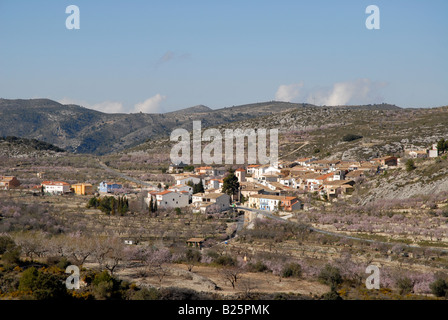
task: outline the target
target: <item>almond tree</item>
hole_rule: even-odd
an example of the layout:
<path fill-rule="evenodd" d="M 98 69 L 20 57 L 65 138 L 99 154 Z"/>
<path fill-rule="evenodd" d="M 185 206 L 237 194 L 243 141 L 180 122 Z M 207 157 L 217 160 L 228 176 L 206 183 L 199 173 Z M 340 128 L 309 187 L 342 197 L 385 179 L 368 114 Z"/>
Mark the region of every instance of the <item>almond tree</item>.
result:
<path fill-rule="evenodd" d="M 243 273 L 242 269 L 238 267 L 228 267 L 218 271 L 220 272 L 220 273 L 223 279 L 231 284 L 231 285 L 234 290 L 237 283 L 241 278 Z"/>
<path fill-rule="evenodd" d="M 150 251 L 145 261 L 146 266 L 151 273 L 158 277 L 160 284 L 164 277 L 168 274 L 168 270 L 165 266 L 165 264 L 171 261 L 172 256 L 170 252 L 167 248 L 163 248 L 157 249 L 157 248 Z"/>
<path fill-rule="evenodd" d="M 125 245 L 124 244 L 120 238 L 115 237 L 115 238 L 110 239 L 107 244 L 109 250 L 108 250 L 106 255 L 105 256 L 105 268 L 110 271 L 110 272 L 112 276 L 114 272 L 119 263 L 125 259 L 126 255 L 125 249 Z"/>

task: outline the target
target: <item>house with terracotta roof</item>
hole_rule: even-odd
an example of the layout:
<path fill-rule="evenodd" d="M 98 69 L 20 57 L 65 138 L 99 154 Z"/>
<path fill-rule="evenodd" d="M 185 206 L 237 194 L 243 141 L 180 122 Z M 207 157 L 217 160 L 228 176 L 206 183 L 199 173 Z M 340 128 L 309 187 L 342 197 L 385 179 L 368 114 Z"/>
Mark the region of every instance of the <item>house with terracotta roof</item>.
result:
<path fill-rule="evenodd" d="M 262 165 L 256 164 L 251 164 L 253 165 L 248 165 L 246 170 L 247 172 L 247 174 L 252 176 L 254 174 L 255 170 L 259 170 L 257 169 Z"/>
<path fill-rule="evenodd" d="M 69 183 L 61 181 L 44 181 L 40 184 L 43 188 L 43 192 L 51 194 L 58 195 L 66 194 L 71 192 L 70 185 Z"/>
<path fill-rule="evenodd" d="M 385 157 L 375 158 L 371 160 L 371 164 L 377 165 L 378 163 L 382 166 L 397 166 L 398 162 L 397 163 L 398 158 L 393 156 L 383 156 Z M 425 156 L 426 154 L 426 149 L 425 151 Z"/>
<path fill-rule="evenodd" d="M 235 175 L 238 179 L 239 183 L 247 181 L 246 180 L 246 170 L 242 168 L 239 168 L 235 170 Z"/>
<path fill-rule="evenodd" d="M 322 188 L 322 193 L 320 194 L 326 194 L 328 198 L 330 200 L 344 194 L 350 194 L 352 193 L 354 189 L 353 187 L 355 183 L 353 180 L 341 180 L 337 181 L 327 181 L 323 183 Z"/>
<path fill-rule="evenodd" d="M 20 181 L 14 176 L 0 176 L 0 190 L 7 190 L 19 187 L 20 185 Z"/>
<path fill-rule="evenodd" d="M 206 181 L 205 186 L 206 189 L 221 189 L 223 184 L 223 179 L 219 179 L 215 178 L 214 179 L 210 179 Z"/>
<path fill-rule="evenodd" d="M 196 174 L 203 175 L 211 176 L 215 175 L 215 170 L 210 166 L 201 166 L 203 167 L 198 167 L 194 169 L 194 171 Z"/>
<path fill-rule="evenodd" d="M 282 210 L 283 211 L 290 211 L 299 210 L 301 207 L 301 203 L 297 197 L 292 197 L 272 195 L 262 194 L 256 194 L 250 196 L 249 201 L 249 207 L 261 210 L 272 211 Z"/>
<path fill-rule="evenodd" d="M 283 211 L 289 211 L 287 212 L 299 210 L 302 208 L 301 201 L 296 197 L 290 196 L 286 196 L 288 197 L 284 197 L 281 201 L 280 206 Z"/>

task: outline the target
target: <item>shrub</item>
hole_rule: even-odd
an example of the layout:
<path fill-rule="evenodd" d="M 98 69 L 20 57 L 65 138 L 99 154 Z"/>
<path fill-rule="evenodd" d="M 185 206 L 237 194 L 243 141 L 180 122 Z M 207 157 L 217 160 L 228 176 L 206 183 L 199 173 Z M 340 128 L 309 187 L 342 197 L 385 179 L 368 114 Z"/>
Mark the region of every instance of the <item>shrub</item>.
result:
<path fill-rule="evenodd" d="M 65 270 L 67 267 L 67 266 L 71 265 L 71 262 L 65 257 L 55 256 L 54 256 L 47 257 L 46 262 L 46 263 L 51 266 L 52 265 L 56 266 L 61 269 Z"/>
<path fill-rule="evenodd" d="M 19 283 L 19 290 L 24 291 L 31 291 L 34 298 L 39 300 L 58 299 L 62 299 L 68 297 L 66 288 L 64 283 L 58 276 L 38 270 L 32 267 L 23 272 L 20 278 Z"/>
<path fill-rule="evenodd" d="M 135 291 L 131 294 L 130 295 L 129 299 L 132 300 L 158 300 L 162 297 L 161 296 L 160 292 L 155 288 L 142 288 L 141 290 Z"/>
<path fill-rule="evenodd" d="M 432 293 L 436 296 L 439 297 L 443 297 L 447 296 L 448 292 L 448 283 L 443 279 L 438 279 L 429 285 L 430 288 Z"/>
<path fill-rule="evenodd" d="M 8 236 L 4 235 L 2 236 L 0 236 L 0 254 L 4 254 L 7 251 L 14 248 L 16 246 L 14 240 Z"/>
<path fill-rule="evenodd" d="M 407 172 L 413 171 L 415 168 L 416 170 L 415 161 L 412 159 L 408 159 L 406 163 L 406 168 Z"/>
<path fill-rule="evenodd" d="M 396 282 L 396 284 L 399 290 L 399 292 L 401 295 L 406 294 L 408 294 L 412 292 L 414 285 L 413 281 L 410 278 L 406 277 L 401 277 L 403 278 L 399 278 Z"/>
<path fill-rule="evenodd" d="M 343 280 L 339 269 L 330 265 L 331 264 L 327 264 L 320 272 L 318 276 L 319 281 L 325 284 L 330 286 L 334 290 L 338 285 L 342 283 Z"/>
<path fill-rule="evenodd" d="M 265 272 L 269 270 L 269 269 L 263 262 L 259 261 L 255 262 L 257 263 L 249 263 L 248 265 L 249 271 L 254 272 Z"/>
<path fill-rule="evenodd" d="M 347 134 L 343 136 L 342 140 L 346 142 L 348 142 L 356 140 L 363 138 L 363 136 L 354 134 Z"/>
<path fill-rule="evenodd" d="M 20 262 L 20 252 L 21 254 L 20 248 L 16 247 L 14 249 L 6 251 L 2 256 L 2 260 L 4 264 L 5 267 L 10 268 L 11 268 L 18 265 Z"/>
<path fill-rule="evenodd" d="M 282 277 L 288 278 L 289 277 L 294 277 L 298 278 L 301 277 L 302 273 L 302 269 L 300 264 L 296 263 L 289 263 L 283 267 L 282 273 Z"/>
<path fill-rule="evenodd" d="M 235 259 L 231 257 L 226 255 L 221 255 L 223 256 L 220 256 L 214 260 L 215 263 L 222 266 L 234 266 L 236 265 L 236 261 Z"/>
<path fill-rule="evenodd" d="M 325 293 L 322 297 L 322 299 L 327 300 L 343 300 L 341 296 L 339 295 L 337 291 L 333 290 L 332 290 L 329 292 Z"/>

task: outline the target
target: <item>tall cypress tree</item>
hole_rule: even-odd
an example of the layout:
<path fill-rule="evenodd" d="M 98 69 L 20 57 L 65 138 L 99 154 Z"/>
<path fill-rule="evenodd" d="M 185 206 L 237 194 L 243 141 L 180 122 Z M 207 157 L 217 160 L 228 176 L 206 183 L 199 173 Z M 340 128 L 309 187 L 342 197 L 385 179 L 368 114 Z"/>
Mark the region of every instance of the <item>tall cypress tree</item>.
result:
<path fill-rule="evenodd" d="M 149 212 L 152 213 L 154 212 L 154 204 L 152 196 L 151 197 L 149 204 Z"/>

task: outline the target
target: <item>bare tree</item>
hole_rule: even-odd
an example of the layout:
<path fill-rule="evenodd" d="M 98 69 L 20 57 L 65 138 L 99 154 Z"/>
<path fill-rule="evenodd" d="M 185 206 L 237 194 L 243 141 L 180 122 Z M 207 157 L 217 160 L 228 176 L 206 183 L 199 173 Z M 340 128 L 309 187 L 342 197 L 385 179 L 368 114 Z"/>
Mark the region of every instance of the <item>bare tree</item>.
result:
<path fill-rule="evenodd" d="M 236 267 L 230 267 L 228 268 L 223 268 L 225 269 L 219 271 L 224 280 L 225 281 L 230 283 L 233 289 L 235 289 L 235 287 L 239 279 L 241 279 L 243 272 L 240 268 Z"/>
<path fill-rule="evenodd" d="M 252 298 L 253 289 L 254 291 L 257 287 L 256 286 L 251 279 L 252 278 L 244 278 L 239 282 L 238 286 L 242 291 L 243 295 L 243 299 L 247 300 Z"/>
<path fill-rule="evenodd" d="M 105 268 L 111 272 L 112 276 L 116 268 L 119 264 L 125 258 L 125 254 L 124 245 L 120 238 L 114 237 L 116 238 L 112 238 L 108 243 L 108 247 L 109 249 L 107 252 L 105 256 Z"/>
<path fill-rule="evenodd" d="M 158 277 L 160 284 L 163 279 L 168 273 L 168 268 L 165 267 L 165 264 L 171 261 L 171 254 L 169 250 L 165 248 L 156 249 L 150 251 L 147 257 L 145 262 L 148 269 L 150 273 Z"/>

